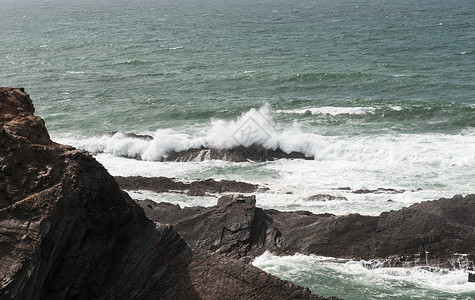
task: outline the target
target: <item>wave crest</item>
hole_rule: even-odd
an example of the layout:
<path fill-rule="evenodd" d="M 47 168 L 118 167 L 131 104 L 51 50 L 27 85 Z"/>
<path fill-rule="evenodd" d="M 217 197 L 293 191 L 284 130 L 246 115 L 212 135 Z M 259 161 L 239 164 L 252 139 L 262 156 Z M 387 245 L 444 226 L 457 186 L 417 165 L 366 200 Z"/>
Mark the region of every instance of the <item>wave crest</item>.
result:
<path fill-rule="evenodd" d="M 278 130 L 273 121 L 271 109 L 267 104 L 259 109 L 252 109 L 233 120 L 213 119 L 208 127 L 191 134 L 179 133 L 171 129 L 160 129 L 150 134 L 127 134 L 118 132 L 102 136 L 76 140 L 60 140 L 60 142 L 73 145 L 93 153 L 109 153 L 113 155 L 152 161 L 200 161 L 214 159 L 233 161 L 262 161 L 286 158 L 312 159 L 323 161 L 358 162 L 384 164 L 399 163 L 403 162 L 435 166 L 475 167 L 475 157 L 472 146 L 475 142 L 475 136 L 469 129 L 456 135 L 442 134 L 359 135 L 349 136 L 326 136 L 303 131 L 296 121 L 288 129 Z"/>

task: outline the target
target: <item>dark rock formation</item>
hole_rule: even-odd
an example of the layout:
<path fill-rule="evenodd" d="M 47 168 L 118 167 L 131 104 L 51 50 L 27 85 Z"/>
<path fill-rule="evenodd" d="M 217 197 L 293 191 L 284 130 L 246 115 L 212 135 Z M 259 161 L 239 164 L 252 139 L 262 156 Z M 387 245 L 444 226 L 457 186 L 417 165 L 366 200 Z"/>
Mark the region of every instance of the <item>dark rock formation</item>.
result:
<path fill-rule="evenodd" d="M 172 151 L 167 153 L 160 161 L 168 161 L 185 162 L 211 160 L 222 160 L 234 162 L 243 162 L 252 161 L 256 162 L 271 161 L 284 158 L 293 159 L 300 159 L 313 160 L 315 157 L 308 157 L 299 152 L 295 152 L 287 153 L 280 149 L 267 149 L 261 146 L 255 146 L 247 147 L 240 146 L 228 149 L 221 149 L 204 147 L 198 148 L 193 148 L 181 151 Z M 138 135 L 129 133 L 123 134 L 129 137 L 150 141 L 151 136 L 143 135 Z M 123 155 L 123 157 L 132 159 L 143 160 L 139 154 L 133 156 Z"/>
<path fill-rule="evenodd" d="M 33 115 L 34 109 L 29 96 L 23 90 L 2 88 L 0 92 L 0 246 L 0 299 L 81 298 L 105 298 L 113 296 L 129 300 L 139 292 L 150 278 L 164 272 L 169 265 L 191 256 L 191 252 L 185 241 L 170 226 L 156 225 L 144 216 L 143 210 L 136 206 L 127 194 L 121 191 L 113 178 L 87 153 L 53 143 L 49 138 L 43 121 Z"/>
<path fill-rule="evenodd" d="M 307 198 L 307 200 L 312 201 L 322 201 L 322 202 L 339 200 L 340 201 L 347 201 L 349 200 L 345 197 L 341 196 L 336 196 L 324 194 L 316 194 L 318 195 L 313 195 Z"/>
<path fill-rule="evenodd" d="M 251 251 L 258 249 L 260 254 L 266 249 L 274 249 L 280 247 L 280 233 L 271 226 L 270 220 L 262 210 L 255 207 L 255 196 L 248 197 L 229 195 L 220 198 L 217 206 L 211 208 L 193 207 L 180 208 L 179 206 L 168 203 L 156 203 L 150 200 L 137 201 L 145 210 L 147 215 L 152 219 L 160 219 L 165 222 L 173 224 L 176 229 L 193 248 L 208 250 L 228 256 L 238 258 L 250 255 Z"/>
<path fill-rule="evenodd" d="M 303 159 L 312 160 L 315 158 L 306 156 L 302 153 L 296 152 L 287 153 L 280 149 L 267 149 L 258 145 L 248 147 L 240 146 L 229 149 L 203 148 L 194 148 L 178 152 L 173 151 L 167 154 L 167 156 L 163 159 L 166 161 L 179 161 L 183 162 L 190 161 L 202 161 L 206 159 L 216 160 L 214 159 L 238 162 L 253 161 L 257 162 L 268 161 L 285 158 L 292 159 Z"/>
<path fill-rule="evenodd" d="M 120 134 L 126 137 L 138 139 L 149 141 L 154 139 L 153 136 L 149 135 L 145 135 L 133 133 L 127 132 L 111 131 L 113 132 L 110 132 L 106 135 L 113 136 L 117 134 Z"/>
<path fill-rule="evenodd" d="M 233 257 L 256 256 L 267 250 L 282 254 L 302 253 L 347 258 L 378 259 L 388 259 L 388 264 L 396 266 L 416 264 L 431 264 L 452 267 L 454 254 L 459 253 L 469 254 L 466 258 L 465 266 L 473 265 L 475 250 L 475 221 L 472 217 L 475 213 L 475 195 L 467 195 L 416 204 L 400 210 L 383 213 L 378 217 L 355 214 L 340 216 L 329 214 L 313 214 L 305 211 L 291 212 L 281 212 L 274 210 L 263 210 L 254 206 L 254 200 L 243 201 L 230 201 L 230 196 L 219 201 L 219 206 L 205 208 L 195 207 L 183 208 L 170 204 L 147 201 L 138 201 L 151 219 L 161 219 L 174 225 L 177 230 L 189 243 L 191 247 L 215 251 Z"/>
<path fill-rule="evenodd" d="M 127 190 L 147 190 L 159 193 L 166 192 L 186 191 L 188 195 L 195 196 L 203 196 L 207 193 L 222 193 L 226 192 L 241 193 L 250 193 L 258 191 L 259 189 L 258 185 L 230 180 L 224 180 L 216 181 L 212 179 L 200 180 L 189 183 L 184 183 L 173 178 L 161 177 L 145 177 L 139 176 L 123 177 L 117 176 L 116 179 L 122 189 Z"/>
<path fill-rule="evenodd" d="M 42 119 L 33 115 L 34 109 L 28 94 L 21 89 L 0 88 L 0 299 L 178 299 L 322 299 L 306 289 L 278 279 L 255 268 L 237 261 L 199 251 L 193 253 L 187 244 L 171 226 L 152 222 L 125 192 L 121 191 L 113 177 L 86 152 L 51 142 Z"/>
<path fill-rule="evenodd" d="M 360 189 L 352 191 L 352 193 L 359 194 L 366 194 L 370 193 L 379 194 L 394 194 L 407 192 L 404 190 L 398 190 L 390 188 L 378 188 L 374 190 L 366 189 Z"/>
<path fill-rule="evenodd" d="M 396 194 L 408 192 L 405 190 L 399 190 L 391 188 L 387 188 L 367 189 L 361 189 L 353 190 L 349 187 L 342 187 L 340 188 L 335 189 L 337 190 L 341 190 L 350 191 L 355 194 L 370 194 L 368 193 L 377 194 Z M 419 188 L 415 190 L 411 190 L 411 192 L 419 191 L 423 189 Z"/>

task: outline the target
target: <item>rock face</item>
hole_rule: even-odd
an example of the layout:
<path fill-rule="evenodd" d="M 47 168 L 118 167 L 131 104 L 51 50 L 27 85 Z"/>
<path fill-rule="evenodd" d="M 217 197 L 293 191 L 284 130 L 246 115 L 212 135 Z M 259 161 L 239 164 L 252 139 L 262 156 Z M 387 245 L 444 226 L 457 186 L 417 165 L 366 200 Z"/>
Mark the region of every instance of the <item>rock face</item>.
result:
<path fill-rule="evenodd" d="M 243 197 L 247 201 L 233 201 L 231 195 L 220 199 L 217 206 L 206 208 L 191 207 L 182 209 L 172 204 L 156 203 L 148 200 L 139 202 L 151 219 L 163 219 L 174 225 L 177 230 L 189 243 L 191 247 L 215 251 L 231 257 L 257 256 L 267 250 L 283 254 L 303 253 L 346 258 L 379 259 L 387 259 L 388 265 L 398 266 L 420 264 L 430 264 L 450 267 L 454 266 L 454 254 L 459 253 L 466 253 L 464 267 L 473 267 L 475 251 L 475 221 L 472 217 L 475 212 L 475 195 L 467 195 L 416 204 L 400 210 L 382 213 L 379 217 L 352 214 L 344 216 L 337 216 L 330 214 L 314 214 L 305 211 L 293 212 L 281 212 L 274 210 L 265 210 L 255 207 L 255 199 Z"/>
<path fill-rule="evenodd" d="M 262 209 L 256 208 L 254 196 L 249 197 L 230 195 L 219 198 L 217 206 L 209 208 L 195 207 L 187 207 L 182 209 L 177 205 L 166 203 L 156 203 L 150 200 L 137 201 L 145 210 L 150 219 L 161 219 L 168 223 L 173 224 L 176 229 L 193 248 L 211 251 L 235 258 L 240 258 L 250 255 L 264 252 L 266 249 L 271 250 L 278 249 L 282 246 L 280 237 L 281 233 L 272 226 L 272 221 Z"/>
<path fill-rule="evenodd" d="M 121 190 L 112 176 L 86 152 L 52 142 L 46 130 L 43 120 L 33 115 L 34 108 L 28 94 L 22 89 L 0 88 L 0 299 L 222 299 L 324 299 L 312 294 L 306 289 L 278 279 L 242 262 L 201 251 L 193 252 L 181 236 L 170 226 L 152 222 L 127 194 Z"/>
<path fill-rule="evenodd" d="M 120 189 L 114 179 L 87 153 L 53 143 L 49 138 L 43 121 L 33 115 L 34 109 L 29 96 L 23 90 L 2 88 L 0 92 L 0 169 L 0 299 L 81 298 L 108 298 L 112 295 L 124 299 L 133 298 L 152 276 L 165 272 L 169 264 L 191 256 L 191 252 L 185 241 L 169 226 L 155 224 L 146 218 L 142 210 Z"/>

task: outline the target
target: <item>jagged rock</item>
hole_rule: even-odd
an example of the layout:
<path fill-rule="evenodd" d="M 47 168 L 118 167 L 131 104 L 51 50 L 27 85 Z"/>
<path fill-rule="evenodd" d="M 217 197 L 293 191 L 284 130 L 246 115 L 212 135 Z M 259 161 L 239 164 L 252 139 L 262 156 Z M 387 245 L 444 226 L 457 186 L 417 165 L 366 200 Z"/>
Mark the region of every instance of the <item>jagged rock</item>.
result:
<path fill-rule="evenodd" d="M 199 248 L 219 252 L 232 257 L 242 257 L 260 255 L 265 249 L 282 254 L 302 253 L 347 258 L 378 259 L 388 259 L 388 264 L 395 266 L 423 264 L 439 265 L 453 267 L 453 258 L 456 253 L 467 253 L 465 265 L 473 266 L 475 251 L 475 221 L 472 217 L 475 212 L 475 195 L 459 196 L 450 199 L 422 202 L 400 210 L 382 213 L 379 217 L 354 214 L 339 216 L 328 214 L 313 214 L 309 212 L 280 212 L 276 210 L 265 210 L 255 207 L 253 198 L 243 202 L 233 201 L 232 194 L 219 199 L 217 206 L 206 208 L 182 208 L 169 204 L 146 201 L 138 201 L 151 219 L 165 219 L 175 226 L 177 230 L 193 248 Z"/>
<path fill-rule="evenodd" d="M 230 257 L 240 258 L 249 255 L 250 251 L 255 248 L 263 251 L 267 248 L 274 248 L 279 242 L 280 233 L 270 226 L 266 216 L 261 209 L 255 207 L 255 196 L 228 195 L 220 198 L 217 206 L 211 208 L 195 207 L 186 207 L 182 209 L 177 205 L 166 203 L 156 203 L 150 200 L 137 201 L 145 210 L 148 216 L 155 221 L 159 219 L 172 224 L 188 243 L 195 249 L 202 249 L 223 254 Z"/>
<path fill-rule="evenodd" d="M 190 183 L 184 183 L 173 178 L 161 177 L 145 177 L 139 176 L 123 177 L 117 176 L 116 179 L 122 189 L 129 190 L 147 190 L 159 193 L 166 192 L 184 191 L 188 190 L 187 194 L 193 196 L 204 196 L 208 193 L 222 193 L 226 192 L 241 193 L 250 193 L 255 192 L 259 189 L 258 185 L 230 180 L 224 180 L 216 181 L 212 179 L 200 180 L 194 181 Z"/>
<path fill-rule="evenodd" d="M 28 94 L 21 89 L 0 88 L 0 299 L 215 299 L 324 299 L 312 294 L 306 289 L 278 279 L 242 262 L 199 251 L 193 253 L 185 241 L 171 226 L 152 222 L 125 192 L 121 191 L 113 177 L 88 153 L 52 142 L 41 119 L 33 115 L 34 109 Z"/>
<path fill-rule="evenodd" d="M 79 298 L 106 298 L 112 296 L 123 299 L 129 299 L 135 296 L 150 278 L 164 272 L 169 265 L 192 254 L 184 240 L 169 226 L 155 224 L 144 216 L 143 212 L 126 193 L 121 191 L 112 176 L 87 153 L 54 143 L 50 140 L 43 122 L 40 118 L 33 116 L 34 109 L 28 94 L 19 89 L 1 89 L 0 98 L 1 107 L 0 152 L 1 169 L 0 182 L 0 265 L 0 299 Z"/>

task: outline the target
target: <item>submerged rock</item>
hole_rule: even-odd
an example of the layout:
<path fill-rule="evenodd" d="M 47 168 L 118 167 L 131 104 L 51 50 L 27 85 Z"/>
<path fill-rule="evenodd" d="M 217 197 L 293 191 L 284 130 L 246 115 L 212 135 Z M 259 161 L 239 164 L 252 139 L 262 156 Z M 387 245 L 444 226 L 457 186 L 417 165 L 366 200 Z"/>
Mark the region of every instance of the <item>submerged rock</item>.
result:
<path fill-rule="evenodd" d="M 152 221 L 146 217 L 143 211 L 125 192 L 121 191 L 113 177 L 88 153 L 51 142 L 42 119 L 33 116 L 34 108 L 28 94 L 22 89 L 0 88 L 0 299 L 210 299 L 325 299 L 311 294 L 308 289 L 281 280 L 237 260 L 227 258 L 201 250 L 193 251 L 172 226 L 160 224 L 166 220 Z"/>
<path fill-rule="evenodd" d="M 345 197 L 341 196 L 336 196 L 325 194 L 316 194 L 318 195 L 313 195 L 307 198 L 308 201 L 320 201 L 324 202 L 329 201 L 336 201 L 334 200 L 341 201 L 347 201 L 349 200 Z"/>
<path fill-rule="evenodd" d="M 137 139 L 148 141 L 150 141 L 154 139 L 153 136 L 149 135 L 139 134 L 128 132 L 127 132 L 112 131 L 108 133 L 109 136 L 113 136 L 117 134 L 121 135 L 125 137 Z"/>

